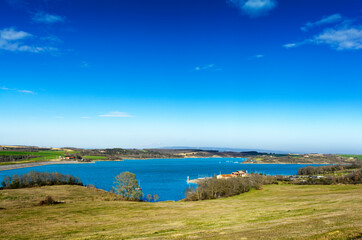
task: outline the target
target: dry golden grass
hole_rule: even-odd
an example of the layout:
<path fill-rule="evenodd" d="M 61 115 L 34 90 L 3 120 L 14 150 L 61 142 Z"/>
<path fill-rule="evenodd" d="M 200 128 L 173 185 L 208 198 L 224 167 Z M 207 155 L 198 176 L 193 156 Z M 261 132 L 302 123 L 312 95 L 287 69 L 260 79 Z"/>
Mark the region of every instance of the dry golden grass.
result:
<path fill-rule="evenodd" d="M 10 190 L 4 190 L 0 191 L 0 229 L 0 238 L 5 239 L 129 239 L 133 238 L 142 239 L 186 239 L 190 238 L 203 239 L 350 239 L 362 237 L 362 185 L 316 186 L 270 185 L 259 191 L 252 191 L 242 195 L 224 199 L 196 202 L 169 202 L 147 203 L 111 201 L 112 195 L 103 191 L 76 186 L 54 186 L 38 188 Z M 34 206 L 48 194 L 58 201 L 65 201 L 65 203 L 51 206 Z"/>

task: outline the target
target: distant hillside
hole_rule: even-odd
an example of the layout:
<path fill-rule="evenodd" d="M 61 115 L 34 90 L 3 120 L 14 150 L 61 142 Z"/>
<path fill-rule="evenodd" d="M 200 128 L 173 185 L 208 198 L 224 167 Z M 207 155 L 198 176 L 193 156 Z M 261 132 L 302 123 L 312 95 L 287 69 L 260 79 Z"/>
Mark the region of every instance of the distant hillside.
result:
<path fill-rule="evenodd" d="M 163 147 L 158 149 L 190 149 L 207 150 L 205 151 L 211 150 L 215 150 L 221 152 L 259 152 L 268 153 L 285 154 L 292 153 L 290 152 L 275 150 L 256 149 L 250 149 L 232 148 L 213 147 L 196 147 L 178 146 L 172 146 L 170 147 Z"/>
<path fill-rule="evenodd" d="M 172 147 L 145 149 L 124 149 L 120 148 L 100 149 L 61 148 L 41 148 L 33 146 L 0 146 L 0 165 L 4 165 L 29 162 L 55 160 L 59 160 L 63 159 L 67 160 L 71 159 L 79 161 L 108 160 L 137 159 L 168 158 L 209 158 L 213 157 L 224 158 L 248 158 L 242 163 L 293 163 L 316 164 L 346 164 L 360 161 L 361 155 L 315 154 L 287 154 L 280 151 L 272 151 L 256 149 L 217 148 L 209 147 L 201 147 L 197 148 L 187 147 Z"/>

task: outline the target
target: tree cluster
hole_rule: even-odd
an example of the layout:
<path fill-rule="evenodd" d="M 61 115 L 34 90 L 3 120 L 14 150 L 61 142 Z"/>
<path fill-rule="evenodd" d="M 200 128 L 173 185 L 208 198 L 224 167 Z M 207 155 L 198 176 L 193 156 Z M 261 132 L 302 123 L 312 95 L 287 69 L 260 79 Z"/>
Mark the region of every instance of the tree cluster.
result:
<path fill-rule="evenodd" d="M 298 169 L 298 175 L 309 175 L 328 174 L 333 173 L 337 171 L 345 170 L 350 169 L 354 169 L 361 168 L 361 165 L 359 165 L 355 163 L 347 165 L 335 165 L 319 166 L 315 167 L 313 166 L 309 166 Z"/>
<path fill-rule="evenodd" d="M 27 160 L 29 159 L 38 157 L 39 156 L 29 155 L 0 155 L 0 162 L 10 162 L 14 161 Z"/>
<path fill-rule="evenodd" d="M 186 189 L 186 196 L 185 200 L 189 201 L 193 201 L 211 199 L 234 196 L 249 191 L 253 188 L 258 190 L 262 189 L 264 184 L 277 184 L 275 177 L 271 176 L 265 176 L 257 174 L 252 174 L 248 177 L 239 177 L 224 179 L 218 179 L 215 177 L 201 180 L 198 184 L 197 189 L 191 188 Z"/>
<path fill-rule="evenodd" d="M 60 173 L 54 172 L 56 173 L 51 173 L 45 172 L 45 173 L 33 171 L 29 172 L 30 173 L 23 174 L 19 176 L 15 174 L 12 176 L 5 176 L 1 184 L 3 188 L 13 189 L 18 188 L 22 188 L 39 186 L 52 185 L 83 185 L 78 177 L 74 177 L 70 175 L 64 175 Z"/>
<path fill-rule="evenodd" d="M 153 202 L 151 201 L 156 202 L 157 202 L 157 201 L 159 198 L 158 194 L 153 194 L 155 195 L 149 194 L 147 194 L 146 198 L 148 202 Z"/>
<path fill-rule="evenodd" d="M 358 170 L 348 174 L 340 176 L 327 176 L 323 178 L 313 178 L 311 177 L 304 181 L 300 181 L 296 184 L 307 185 L 323 185 L 342 184 L 361 184 L 362 182 L 362 169 L 358 169 Z"/>

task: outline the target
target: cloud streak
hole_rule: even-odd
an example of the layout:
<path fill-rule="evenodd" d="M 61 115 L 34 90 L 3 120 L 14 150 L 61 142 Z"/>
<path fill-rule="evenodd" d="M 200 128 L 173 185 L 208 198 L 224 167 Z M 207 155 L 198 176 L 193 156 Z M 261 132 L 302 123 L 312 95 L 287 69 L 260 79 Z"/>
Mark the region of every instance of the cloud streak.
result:
<path fill-rule="evenodd" d="M 23 31 L 17 31 L 13 28 L 6 28 L 0 31 L 0 38 L 6 41 L 13 41 L 27 38 L 32 36 L 33 35 Z"/>
<path fill-rule="evenodd" d="M 215 64 L 206 64 L 208 65 L 204 65 L 195 67 L 194 71 L 195 70 L 196 71 L 209 70 L 215 67 Z"/>
<path fill-rule="evenodd" d="M 342 21 L 342 16 L 339 14 L 334 14 L 329 16 L 328 16 L 321 19 L 315 22 L 309 22 L 304 25 L 306 26 L 301 27 L 302 32 L 303 31 L 307 31 L 312 28 L 324 25 L 335 23 Z"/>
<path fill-rule="evenodd" d="M 266 15 L 277 6 L 277 1 L 275 0 L 227 0 L 227 4 L 228 3 L 232 6 L 239 9 L 242 13 L 247 15 L 252 18 L 254 18 Z"/>
<path fill-rule="evenodd" d="M 60 16 L 47 13 L 42 12 L 38 12 L 33 16 L 32 20 L 39 23 L 53 24 L 54 23 L 64 22 L 65 21 L 65 17 Z"/>
<path fill-rule="evenodd" d="M 340 51 L 343 50 L 358 50 L 362 49 L 362 26 L 353 26 L 355 27 L 333 28 L 329 28 L 314 36 L 313 37 L 300 42 L 285 44 L 284 43 L 283 47 L 288 48 L 295 48 L 306 44 L 321 45 L 326 45 L 333 49 Z"/>
<path fill-rule="evenodd" d="M 111 112 L 107 114 L 99 115 L 99 117 L 106 117 L 121 118 L 125 118 L 134 117 L 129 114 L 125 112 L 114 111 L 112 112 Z"/>
<path fill-rule="evenodd" d="M 12 89 L 5 87 L 0 87 L 0 90 L 9 91 L 15 91 L 20 93 L 31 94 L 35 94 L 35 92 L 33 91 L 27 90 L 21 89 L 23 90 L 16 89 Z"/>
<path fill-rule="evenodd" d="M 35 92 L 28 90 L 17 90 L 18 92 L 23 93 L 31 94 L 35 94 Z"/>
<path fill-rule="evenodd" d="M 289 44 L 284 44 L 283 47 L 288 48 L 293 48 L 298 46 L 302 44 L 300 43 L 287 43 Z"/>
<path fill-rule="evenodd" d="M 343 29 L 327 29 L 323 32 L 322 33 L 317 35 L 312 39 L 312 43 L 319 44 L 324 44 L 329 46 L 337 50 L 357 50 L 362 49 L 362 26 L 358 26 L 360 27 L 354 27 Z"/>
<path fill-rule="evenodd" d="M 82 61 L 80 65 L 80 68 L 87 69 L 89 69 L 91 67 L 89 63 L 85 61 Z"/>
<path fill-rule="evenodd" d="M 341 14 L 335 14 L 330 16 L 322 18 L 321 20 L 314 22 L 307 23 L 305 27 L 300 30 L 305 31 L 311 28 L 328 24 L 334 24 L 334 26 L 324 29 L 318 33 L 311 36 L 303 41 L 285 44 L 282 46 L 285 48 L 295 48 L 304 45 L 308 44 L 317 45 L 324 45 L 328 46 L 333 49 L 338 51 L 347 50 L 358 50 L 362 49 L 362 25 L 350 25 L 355 21 L 351 20 L 343 20 Z"/>
<path fill-rule="evenodd" d="M 0 31 L 0 50 L 4 50 L 12 52 L 27 52 L 36 53 L 53 52 L 58 50 L 59 49 L 53 47 L 47 46 L 35 46 L 28 43 L 30 39 L 35 37 L 31 34 L 23 31 L 17 31 L 15 28 L 11 27 L 9 28 L 5 28 L 1 30 Z"/>

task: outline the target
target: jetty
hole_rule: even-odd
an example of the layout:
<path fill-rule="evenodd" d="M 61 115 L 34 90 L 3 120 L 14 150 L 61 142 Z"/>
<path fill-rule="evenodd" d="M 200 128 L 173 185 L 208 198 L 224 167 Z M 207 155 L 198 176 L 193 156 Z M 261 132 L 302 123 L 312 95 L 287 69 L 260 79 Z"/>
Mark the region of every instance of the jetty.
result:
<path fill-rule="evenodd" d="M 188 175 L 187 179 L 187 183 L 193 183 L 197 184 L 198 183 L 202 180 L 209 179 L 213 178 L 211 177 L 206 177 L 194 179 L 192 179 L 190 180 Z"/>

